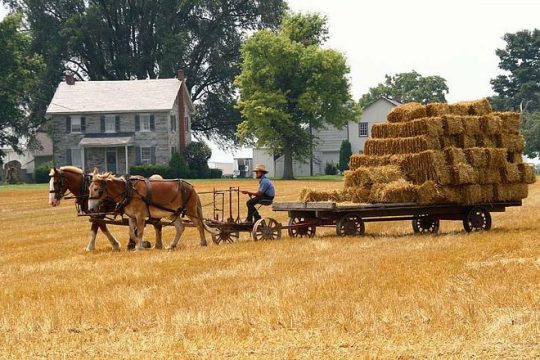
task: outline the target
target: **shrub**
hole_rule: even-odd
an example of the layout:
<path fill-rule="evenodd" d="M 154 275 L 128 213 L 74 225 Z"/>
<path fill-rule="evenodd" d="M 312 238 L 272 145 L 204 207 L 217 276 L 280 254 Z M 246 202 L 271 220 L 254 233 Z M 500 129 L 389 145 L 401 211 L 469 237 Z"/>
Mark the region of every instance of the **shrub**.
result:
<path fill-rule="evenodd" d="M 327 162 L 325 168 L 325 174 L 328 175 L 337 175 L 338 173 L 338 169 L 336 165 L 332 162 Z"/>
<path fill-rule="evenodd" d="M 339 162 L 339 170 L 343 172 L 346 170 L 348 170 L 348 166 L 349 160 L 352 155 L 352 148 L 351 144 L 348 140 L 344 140 L 341 145 L 340 149 Z"/>
<path fill-rule="evenodd" d="M 165 165 L 137 165 L 130 168 L 130 175 L 139 175 L 147 178 L 155 174 L 161 175 L 164 178 L 171 178 L 172 172 L 169 166 Z"/>
<path fill-rule="evenodd" d="M 215 168 L 214 169 L 210 169 L 210 178 L 213 179 L 217 179 L 222 178 L 223 172 L 223 170 Z"/>
<path fill-rule="evenodd" d="M 183 157 L 178 153 L 174 153 L 171 158 L 169 163 L 169 167 L 171 172 L 171 178 L 183 178 L 185 179 L 190 177 L 190 170 L 186 161 L 184 157 Z"/>
<path fill-rule="evenodd" d="M 212 151 L 206 143 L 202 142 L 191 142 L 187 146 L 184 154 L 188 165 L 190 170 L 190 174 L 192 178 L 208 178 L 210 174 L 210 170 L 208 166 L 208 161 L 212 155 Z"/>
<path fill-rule="evenodd" d="M 50 170 L 53 166 L 53 162 L 48 162 L 41 165 L 35 169 L 34 174 L 34 181 L 37 183 L 48 183 L 50 179 L 49 174 Z"/>

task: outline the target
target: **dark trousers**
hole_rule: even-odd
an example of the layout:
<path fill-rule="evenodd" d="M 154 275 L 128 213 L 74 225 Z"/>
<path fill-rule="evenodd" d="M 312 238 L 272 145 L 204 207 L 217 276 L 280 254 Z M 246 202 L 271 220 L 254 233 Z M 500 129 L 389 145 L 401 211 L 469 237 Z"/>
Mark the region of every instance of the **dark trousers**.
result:
<path fill-rule="evenodd" d="M 246 220 L 247 222 L 251 222 L 259 220 L 261 217 L 256 208 L 256 205 L 260 203 L 263 200 L 273 200 L 273 197 L 271 197 L 263 195 L 264 196 L 250 198 L 246 203 L 248 210 L 248 212 Z"/>

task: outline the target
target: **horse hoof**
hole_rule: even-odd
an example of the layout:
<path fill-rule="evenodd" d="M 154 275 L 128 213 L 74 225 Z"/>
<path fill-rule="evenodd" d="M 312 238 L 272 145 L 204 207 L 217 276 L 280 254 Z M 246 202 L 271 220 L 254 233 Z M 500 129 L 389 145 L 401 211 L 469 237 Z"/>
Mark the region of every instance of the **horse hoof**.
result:
<path fill-rule="evenodd" d="M 163 245 L 161 244 L 156 244 L 154 248 L 159 250 L 163 249 Z"/>
<path fill-rule="evenodd" d="M 87 252 L 93 252 L 95 249 L 96 248 L 86 247 L 85 250 Z"/>
<path fill-rule="evenodd" d="M 121 248 L 119 247 L 113 247 L 112 250 L 114 252 L 120 252 L 121 250 Z"/>
<path fill-rule="evenodd" d="M 208 246 L 206 242 L 205 243 L 201 243 L 200 246 L 203 247 L 207 247 Z"/>
<path fill-rule="evenodd" d="M 169 246 L 166 248 L 168 251 L 172 251 L 176 250 L 176 247 L 175 246 Z"/>
<path fill-rule="evenodd" d="M 143 241 L 143 246 L 145 249 L 149 249 L 152 248 L 152 244 L 148 241 Z"/>

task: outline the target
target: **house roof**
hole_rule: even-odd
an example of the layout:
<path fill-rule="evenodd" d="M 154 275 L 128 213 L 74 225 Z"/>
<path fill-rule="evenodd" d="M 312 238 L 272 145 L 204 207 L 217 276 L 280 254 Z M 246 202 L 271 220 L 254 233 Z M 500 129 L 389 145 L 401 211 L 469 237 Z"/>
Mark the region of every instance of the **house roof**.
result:
<path fill-rule="evenodd" d="M 183 82 L 174 78 L 169 79 L 134 80 L 100 81 L 78 81 L 72 86 L 64 82 L 60 83 L 47 110 L 47 115 L 60 114 L 95 113 L 135 112 L 154 111 L 170 111 L 173 107 Z M 191 100 L 187 100 L 191 108 Z M 185 98 L 189 99 L 189 95 Z"/>
<path fill-rule="evenodd" d="M 381 97 L 373 101 L 364 107 L 364 109 L 365 109 L 382 100 L 387 102 L 395 106 L 403 105 L 400 102 L 393 100 L 383 96 L 381 96 Z"/>

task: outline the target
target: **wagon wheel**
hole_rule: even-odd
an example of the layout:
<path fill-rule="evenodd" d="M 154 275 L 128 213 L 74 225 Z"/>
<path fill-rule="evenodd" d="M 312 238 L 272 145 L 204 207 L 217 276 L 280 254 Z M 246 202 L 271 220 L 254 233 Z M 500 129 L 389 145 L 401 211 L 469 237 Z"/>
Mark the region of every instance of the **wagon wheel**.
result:
<path fill-rule="evenodd" d="M 490 213 L 487 209 L 479 207 L 474 207 L 464 216 L 463 223 L 465 231 L 469 232 L 478 231 L 486 231 L 491 229 L 492 219 Z"/>
<path fill-rule="evenodd" d="M 313 238 L 316 233 L 316 225 L 298 226 L 307 222 L 305 217 L 290 217 L 288 224 L 288 233 L 289 237 L 304 237 Z"/>
<path fill-rule="evenodd" d="M 364 235 L 365 231 L 365 226 L 364 222 L 360 216 L 353 214 L 347 214 L 338 220 L 336 227 L 336 231 L 337 235 L 343 237 L 345 236 Z"/>
<path fill-rule="evenodd" d="M 257 241 L 262 240 L 277 240 L 281 239 L 281 231 L 282 225 L 275 220 L 271 218 L 264 218 L 259 220 L 255 223 L 253 227 L 252 234 L 253 240 Z"/>
<path fill-rule="evenodd" d="M 229 243 L 233 243 L 239 240 L 239 231 L 226 231 L 220 230 L 218 234 L 212 234 L 212 241 L 217 245 L 223 242 Z"/>
<path fill-rule="evenodd" d="M 412 226 L 415 233 L 438 233 L 440 226 L 440 219 L 426 215 L 420 215 L 412 220 Z"/>

